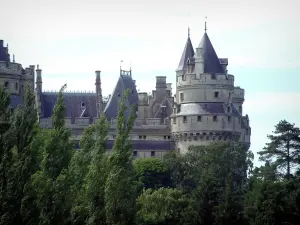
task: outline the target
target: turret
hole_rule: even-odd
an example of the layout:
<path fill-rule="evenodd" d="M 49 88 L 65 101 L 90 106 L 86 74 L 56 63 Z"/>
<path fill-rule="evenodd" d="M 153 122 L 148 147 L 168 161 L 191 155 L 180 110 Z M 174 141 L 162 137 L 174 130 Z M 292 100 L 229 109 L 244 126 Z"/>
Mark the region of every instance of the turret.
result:
<path fill-rule="evenodd" d="M 100 78 L 101 71 L 95 71 L 96 77 L 96 83 L 95 81 L 96 90 L 97 112 L 97 117 L 99 118 L 103 111 L 102 97 L 101 80 L 101 76 Z"/>

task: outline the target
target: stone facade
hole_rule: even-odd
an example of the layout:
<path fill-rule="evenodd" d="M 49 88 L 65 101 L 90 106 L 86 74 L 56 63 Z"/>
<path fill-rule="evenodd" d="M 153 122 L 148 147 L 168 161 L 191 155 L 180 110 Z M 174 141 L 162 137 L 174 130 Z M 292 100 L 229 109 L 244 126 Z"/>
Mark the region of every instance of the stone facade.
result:
<path fill-rule="evenodd" d="M 249 125 L 249 119 L 247 115 L 243 116 L 244 89 L 234 86 L 234 76 L 227 73 L 228 59 L 218 58 L 206 32 L 195 52 L 189 35 L 176 73 L 176 93 L 173 98 L 171 83 L 167 83 L 166 77 L 162 76 L 156 77 L 156 86 L 151 95 L 144 92 L 138 93 L 131 69 L 127 71 L 120 68 L 119 79 L 111 95 L 107 98 L 102 96 L 101 71 L 95 71 L 95 92 L 90 93 L 82 92 L 63 92 L 66 107 L 65 118 L 66 124 L 72 131 L 73 136 L 76 141 L 76 147 L 79 148 L 78 143 L 84 130 L 98 119 L 100 115 L 105 114 L 110 124 L 109 139 L 107 143 L 108 153 L 110 155 L 115 136 L 116 119 L 119 101 L 123 93 L 127 88 L 131 91 L 126 105 L 137 105 L 137 116 L 131 136 L 133 147 L 133 153 L 135 157 L 155 157 L 162 158 L 165 153 L 172 150 L 177 150 L 184 155 L 190 145 L 204 145 L 216 140 L 229 140 L 243 143 L 248 150 L 250 144 L 251 129 Z M 18 100 L 13 107 L 24 102 L 24 84 L 29 83 L 33 86 L 35 80 L 36 105 L 38 112 L 40 126 L 44 128 L 52 128 L 51 116 L 58 96 L 58 92 L 44 92 L 42 86 L 42 71 L 37 65 L 36 80 L 34 76 L 34 65 L 24 70 L 21 65 L 10 61 L 8 49 L 3 47 L 3 41 L 0 41 L 0 81 Z"/>

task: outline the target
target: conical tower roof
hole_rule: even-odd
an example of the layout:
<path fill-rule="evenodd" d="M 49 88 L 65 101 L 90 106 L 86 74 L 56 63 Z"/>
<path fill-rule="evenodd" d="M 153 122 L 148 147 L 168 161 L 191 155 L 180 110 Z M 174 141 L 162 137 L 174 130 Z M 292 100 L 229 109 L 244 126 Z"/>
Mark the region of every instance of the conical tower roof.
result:
<path fill-rule="evenodd" d="M 206 32 L 205 32 L 201 41 L 198 47 L 202 49 L 202 56 L 204 63 L 204 73 L 216 74 L 217 73 L 224 73 L 224 71 L 221 65 L 218 57 L 210 40 Z"/>
<path fill-rule="evenodd" d="M 193 58 L 194 56 L 194 51 L 190 37 L 189 32 L 188 34 L 188 38 L 184 48 L 184 50 L 182 54 L 181 59 L 177 68 L 177 71 L 184 70 L 188 69 L 187 68 L 187 62 L 188 58 Z"/>

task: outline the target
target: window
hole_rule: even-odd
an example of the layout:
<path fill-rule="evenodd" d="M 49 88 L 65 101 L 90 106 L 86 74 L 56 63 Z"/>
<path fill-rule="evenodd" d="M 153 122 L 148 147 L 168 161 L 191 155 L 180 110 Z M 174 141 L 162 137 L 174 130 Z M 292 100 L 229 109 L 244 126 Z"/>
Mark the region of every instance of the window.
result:
<path fill-rule="evenodd" d="M 187 120 L 186 116 L 183 116 L 183 122 L 186 123 L 187 121 Z"/>
<path fill-rule="evenodd" d="M 167 136 L 164 136 L 164 140 L 166 140 Z"/>
<path fill-rule="evenodd" d="M 231 122 L 231 116 L 228 116 L 228 122 Z"/>
<path fill-rule="evenodd" d="M 168 136 L 168 139 L 171 139 L 171 136 Z"/>
<path fill-rule="evenodd" d="M 15 89 L 18 90 L 18 83 L 15 83 Z"/>
<path fill-rule="evenodd" d="M 248 129 L 245 130 L 247 136 L 249 133 Z"/>
<path fill-rule="evenodd" d="M 7 80 L 4 84 L 4 87 L 7 88 L 8 88 L 9 83 L 8 82 Z"/>
<path fill-rule="evenodd" d="M 184 100 L 184 93 L 180 93 L 180 101 L 183 102 Z"/>
<path fill-rule="evenodd" d="M 142 139 L 142 136 L 139 136 L 139 139 Z"/>
<path fill-rule="evenodd" d="M 176 124 L 176 118 L 173 118 L 173 124 Z"/>
<path fill-rule="evenodd" d="M 182 81 L 185 81 L 185 77 L 186 76 L 182 75 Z"/>
<path fill-rule="evenodd" d="M 230 112 L 230 107 L 227 107 L 227 112 L 230 113 L 231 111 Z"/>
<path fill-rule="evenodd" d="M 115 139 L 115 135 L 113 135 L 112 138 Z"/>
<path fill-rule="evenodd" d="M 144 134 L 143 139 L 146 139 L 146 136 Z"/>
<path fill-rule="evenodd" d="M 214 92 L 214 97 L 217 98 L 219 97 L 219 92 L 215 91 L 217 92 Z"/>
<path fill-rule="evenodd" d="M 229 98 L 231 98 L 231 93 L 229 93 Z"/>
<path fill-rule="evenodd" d="M 197 120 L 199 123 L 202 119 L 202 117 L 201 116 L 197 116 Z"/>
<path fill-rule="evenodd" d="M 217 120 L 217 116 L 213 116 L 213 121 L 216 122 Z"/>
<path fill-rule="evenodd" d="M 137 156 L 137 151 L 133 151 L 133 156 L 137 157 L 135 156 Z"/>
<path fill-rule="evenodd" d="M 151 151 L 151 157 L 154 157 L 155 155 L 155 151 Z"/>
<path fill-rule="evenodd" d="M 239 112 L 242 113 L 242 106 L 239 106 Z"/>

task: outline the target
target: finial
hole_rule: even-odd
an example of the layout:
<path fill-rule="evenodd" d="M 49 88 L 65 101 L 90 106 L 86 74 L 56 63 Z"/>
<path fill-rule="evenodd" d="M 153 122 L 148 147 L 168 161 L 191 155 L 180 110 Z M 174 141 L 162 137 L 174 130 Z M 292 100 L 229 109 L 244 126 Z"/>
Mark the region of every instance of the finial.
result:
<path fill-rule="evenodd" d="M 39 70 L 39 65 L 37 65 L 37 70 Z"/>
<path fill-rule="evenodd" d="M 190 27 L 188 25 L 188 37 L 190 37 Z"/>
<path fill-rule="evenodd" d="M 131 72 L 131 67 L 132 63 L 131 65 L 131 59 L 130 62 L 130 70 Z"/>
<path fill-rule="evenodd" d="M 15 63 L 15 55 L 13 53 L 13 63 Z"/>
<path fill-rule="evenodd" d="M 206 23 L 207 15 L 205 18 L 205 34 L 207 30 L 207 25 L 206 27 L 207 21 Z"/>

